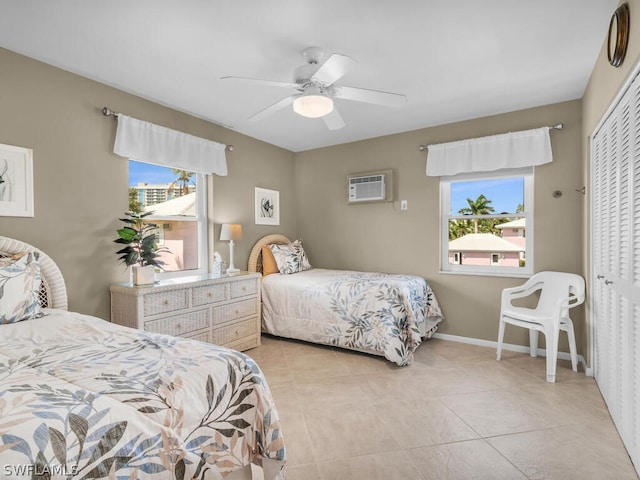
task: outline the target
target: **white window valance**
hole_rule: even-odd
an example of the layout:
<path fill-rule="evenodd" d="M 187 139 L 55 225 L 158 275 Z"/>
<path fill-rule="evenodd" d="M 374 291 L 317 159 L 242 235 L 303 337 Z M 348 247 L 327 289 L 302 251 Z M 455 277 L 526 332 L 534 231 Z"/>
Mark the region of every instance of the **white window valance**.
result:
<path fill-rule="evenodd" d="M 137 161 L 171 167 L 204 174 L 216 174 L 222 176 L 227 176 L 227 168 L 225 151 L 226 145 L 160 126 L 123 115 L 118 113 L 118 123 L 114 148 L 114 153 Z"/>
<path fill-rule="evenodd" d="M 448 176 L 463 173 L 490 171 L 534 166 L 552 162 L 552 153 L 549 132 L 550 127 L 542 127 L 536 129 L 503 134 L 432 145 L 428 145 L 428 154 L 426 172 L 428 176 Z"/>

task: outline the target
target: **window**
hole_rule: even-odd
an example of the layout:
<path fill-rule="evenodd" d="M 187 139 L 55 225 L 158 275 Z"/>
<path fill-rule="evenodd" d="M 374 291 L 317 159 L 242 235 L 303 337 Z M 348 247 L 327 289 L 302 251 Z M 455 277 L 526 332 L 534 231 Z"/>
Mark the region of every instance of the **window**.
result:
<path fill-rule="evenodd" d="M 510 171 L 464 174 L 440 178 L 441 202 L 441 270 L 445 272 L 483 275 L 524 276 L 533 273 L 533 168 L 524 168 Z"/>
<path fill-rule="evenodd" d="M 206 186 L 205 175 L 187 171 L 129 160 L 129 209 L 133 211 L 153 211 L 152 215 L 147 218 L 157 226 L 156 233 L 159 243 L 170 251 L 162 254 L 161 259 L 165 264 L 161 276 L 168 277 L 190 274 L 207 273 L 206 210 Z"/>

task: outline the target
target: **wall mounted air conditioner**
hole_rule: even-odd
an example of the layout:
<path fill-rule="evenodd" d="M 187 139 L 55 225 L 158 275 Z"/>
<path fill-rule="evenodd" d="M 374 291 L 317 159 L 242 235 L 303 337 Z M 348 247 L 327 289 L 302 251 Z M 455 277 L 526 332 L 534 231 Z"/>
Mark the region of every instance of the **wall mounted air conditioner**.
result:
<path fill-rule="evenodd" d="M 348 203 L 373 202 L 386 201 L 390 200 L 391 186 L 391 171 L 385 171 L 383 172 L 374 172 L 363 174 L 356 174 L 348 176 Z"/>

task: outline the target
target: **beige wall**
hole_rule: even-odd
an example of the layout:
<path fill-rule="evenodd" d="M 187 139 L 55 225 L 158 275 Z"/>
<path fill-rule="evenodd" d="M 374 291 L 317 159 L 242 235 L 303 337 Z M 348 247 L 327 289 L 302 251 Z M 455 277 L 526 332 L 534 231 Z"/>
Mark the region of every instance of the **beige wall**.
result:
<path fill-rule="evenodd" d="M 501 133 L 564 122 L 565 130 L 551 132 L 555 162 L 536 169 L 535 270 L 558 269 L 582 273 L 585 197 L 574 191 L 584 185 L 582 104 L 580 100 L 425 129 L 296 154 L 13 53 L 0 48 L 0 98 L 3 114 L 0 118 L 0 142 L 34 148 L 35 218 L 0 217 L 0 234 L 22 239 L 45 250 L 59 263 L 67 281 L 72 310 L 109 318 L 109 283 L 123 277 L 123 266 L 117 263 L 112 239 L 119 224 L 117 219 L 127 207 L 127 161 L 111 153 L 116 123 L 99 112 L 102 106 L 171 128 L 236 146 L 228 155 L 229 177 L 213 177 L 212 221 L 215 238 L 223 222 L 241 222 L 246 237 L 235 245 L 236 266 L 243 268 L 253 241 L 265 234 L 279 232 L 291 237 L 302 237 L 314 266 L 418 274 L 430 279 L 447 317 L 440 332 L 495 341 L 497 334 L 498 301 L 501 289 L 521 283 L 521 279 L 439 274 L 439 180 L 425 176 L 426 154 L 417 150 L 419 145 Z M 394 202 L 363 205 L 346 205 L 346 178 L 348 174 L 390 168 L 394 170 Z M 280 190 L 281 227 L 255 226 L 252 218 L 255 186 Z M 527 344 L 526 331 L 507 329 L 507 342 Z M 578 339 L 585 339 L 581 311 L 576 317 Z M 228 258 L 228 246 L 218 242 L 215 248 Z M 408 211 L 400 212 L 399 200 L 408 200 Z M 558 200 L 551 195 L 554 190 L 564 191 Z"/>
<path fill-rule="evenodd" d="M 575 191 L 583 186 L 581 140 L 581 102 L 577 100 L 563 103 L 377 138 L 360 142 L 305 152 L 296 154 L 296 187 L 298 232 L 314 266 L 417 274 L 428 278 L 442 306 L 446 319 L 439 331 L 443 333 L 494 341 L 497 337 L 500 292 L 503 288 L 522 284 L 523 279 L 444 274 L 439 273 L 439 180 L 425 175 L 426 154 L 418 150 L 418 145 L 444 142 L 564 123 L 564 130 L 551 132 L 554 162 L 535 169 L 535 270 L 554 269 L 582 273 L 582 212 L 585 205 L 585 196 Z M 394 203 L 347 205 L 347 178 L 349 174 L 390 168 L 394 170 Z M 527 344 L 528 338 L 525 329 L 507 328 L 505 342 Z M 583 328 L 583 314 L 580 310 L 575 316 L 579 338 Z M 400 212 L 399 200 L 408 200 L 408 211 Z M 555 189 L 564 192 L 560 198 L 553 198 Z"/>
<path fill-rule="evenodd" d="M 124 267 L 116 261 L 115 230 L 121 226 L 117 219 L 128 208 L 128 161 L 112 153 L 116 125 L 113 119 L 102 116 L 100 109 L 104 106 L 150 122 L 234 146 L 235 150 L 227 155 L 229 176 L 213 178 L 213 210 L 210 215 L 215 234 L 219 236 L 220 222 L 236 222 L 244 224 L 244 239 L 238 242 L 234 253 L 236 266 L 245 268 L 250 247 L 258 237 L 277 230 L 271 227 L 257 226 L 253 223 L 254 186 L 261 186 L 281 191 L 281 232 L 292 236 L 296 230 L 293 206 L 294 155 L 290 152 L 67 72 L 0 48 L 0 143 L 32 148 L 34 153 L 35 218 L 0 217 L 0 234 L 28 242 L 44 250 L 58 263 L 66 279 L 71 309 L 109 319 L 109 283 L 123 277 Z M 216 248 L 228 260 L 228 245 L 217 243 Z"/>
<path fill-rule="evenodd" d="M 605 43 L 604 43 L 596 62 L 583 98 L 583 126 L 582 130 L 583 152 L 583 166 L 584 184 L 589 186 L 590 164 L 590 137 L 631 74 L 638 69 L 640 61 L 640 0 L 626 0 L 630 7 L 630 33 L 628 50 L 623 64 L 617 68 L 612 67 L 608 62 Z M 585 209 L 585 215 L 583 236 L 585 247 L 583 253 L 584 270 L 589 282 L 589 258 L 590 252 L 589 235 L 589 210 Z M 583 340 L 584 345 L 589 343 L 589 328 L 585 328 Z M 590 201 L 589 194 L 589 188 L 587 188 L 587 201 Z M 587 322 L 589 319 L 589 314 L 587 314 Z M 590 354 L 587 350 L 586 355 Z"/>

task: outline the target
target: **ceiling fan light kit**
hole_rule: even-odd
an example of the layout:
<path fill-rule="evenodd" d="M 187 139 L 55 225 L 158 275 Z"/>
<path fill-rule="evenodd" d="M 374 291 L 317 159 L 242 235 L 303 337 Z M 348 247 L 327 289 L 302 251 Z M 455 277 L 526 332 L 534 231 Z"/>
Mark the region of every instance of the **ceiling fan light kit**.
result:
<path fill-rule="evenodd" d="M 336 81 L 343 77 L 357 62 L 349 56 L 333 53 L 324 63 L 320 65 L 324 50 L 318 47 L 310 47 L 301 52 L 306 63 L 294 71 L 294 83 L 229 76 L 220 78 L 224 80 L 228 79 L 250 83 L 294 89 L 298 92 L 284 98 L 253 115 L 249 120 L 259 120 L 292 104 L 295 113 L 308 118 L 318 118 L 322 117 L 327 127 L 331 130 L 336 130 L 345 126 L 344 121 L 334 104 L 334 98 L 386 106 L 399 106 L 406 103 L 406 96 L 399 94 L 353 87 L 346 87 L 334 85 Z"/>
<path fill-rule="evenodd" d="M 332 112 L 334 107 L 332 98 L 321 95 L 312 94 L 308 95 L 303 95 L 296 98 L 293 103 L 293 110 L 300 115 L 309 118 L 320 118 Z"/>

